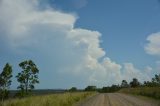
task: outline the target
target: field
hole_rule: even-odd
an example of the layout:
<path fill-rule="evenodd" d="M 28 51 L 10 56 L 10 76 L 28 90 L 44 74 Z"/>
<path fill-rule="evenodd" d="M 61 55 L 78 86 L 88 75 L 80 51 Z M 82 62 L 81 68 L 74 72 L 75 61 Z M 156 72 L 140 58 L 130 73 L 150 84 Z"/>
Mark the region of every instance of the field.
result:
<path fill-rule="evenodd" d="M 140 95 L 154 98 L 155 99 L 160 99 L 160 87 L 140 87 L 138 88 L 125 88 L 120 90 L 119 92 L 124 93 L 136 95 Z"/>
<path fill-rule="evenodd" d="M 80 92 L 78 93 L 71 93 L 55 94 L 48 95 L 38 96 L 34 96 L 21 99 L 15 99 L 7 100 L 2 104 L 1 102 L 0 106 L 71 106 L 79 101 L 83 100 L 84 99 L 89 96 L 96 94 L 92 92 Z"/>

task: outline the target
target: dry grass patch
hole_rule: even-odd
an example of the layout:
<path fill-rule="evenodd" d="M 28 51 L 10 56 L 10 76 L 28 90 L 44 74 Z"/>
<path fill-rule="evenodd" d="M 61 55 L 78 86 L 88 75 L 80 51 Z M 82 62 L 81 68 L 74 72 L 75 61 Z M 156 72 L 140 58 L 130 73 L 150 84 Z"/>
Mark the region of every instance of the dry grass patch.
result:
<path fill-rule="evenodd" d="M 79 93 L 70 93 L 58 94 L 54 94 L 42 96 L 34 96 L 21 99 L 17 99 L 7 100 L 2 104 L 1 102 L 1 106 L 71 106 L 77 102 L 82 100 L 89 96 L 96 94 L 92 92 L 81 92 Z"/>

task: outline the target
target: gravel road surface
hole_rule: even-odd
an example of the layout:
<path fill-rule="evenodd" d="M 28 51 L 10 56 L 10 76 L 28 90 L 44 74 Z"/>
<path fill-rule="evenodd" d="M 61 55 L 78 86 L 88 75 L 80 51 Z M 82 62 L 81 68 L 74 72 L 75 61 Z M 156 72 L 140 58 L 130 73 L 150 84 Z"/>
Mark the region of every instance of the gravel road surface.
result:
<path fill-rule="evenodd" d="M 102 94 L 98 94 L 94 96 L 89 98 L 82 102 L 77 105 L 80 106 L 160 106 L 160 105 L 157 101 L 156 103 L 152 101 L 148 100 L 141 99 L 134 96 L 124 94 L 118 93 L 104 93 Z"/>

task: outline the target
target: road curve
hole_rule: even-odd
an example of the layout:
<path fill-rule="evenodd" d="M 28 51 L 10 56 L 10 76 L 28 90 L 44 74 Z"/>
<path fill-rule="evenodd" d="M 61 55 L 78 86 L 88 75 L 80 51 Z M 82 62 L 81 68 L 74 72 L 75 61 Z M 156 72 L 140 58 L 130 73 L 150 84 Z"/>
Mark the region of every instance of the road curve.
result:
<path fill-rule="evenodd" d="M 78 104 L 78 106 L 160 106 L 160 104 L 149 101 L 143 100 L 139 98 L 137 98 L 133 96 L 128 95 L 119 93 L 104 93 L 102 94 L 98 94 Z"/>

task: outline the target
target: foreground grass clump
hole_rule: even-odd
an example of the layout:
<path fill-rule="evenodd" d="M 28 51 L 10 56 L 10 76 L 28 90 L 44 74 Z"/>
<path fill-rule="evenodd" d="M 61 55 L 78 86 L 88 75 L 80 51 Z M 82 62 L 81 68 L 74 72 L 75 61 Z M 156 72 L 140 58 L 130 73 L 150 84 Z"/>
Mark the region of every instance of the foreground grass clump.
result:
<path fill-rule="evenodd" d="M 160 87 L 140 87 L 138 88 L 125 88 L 120 90 L 119 92 L 124 93 L 130 94 L 139 95 L 150 97 L 157 99 L 160 99 Z"/>
<path fill-rule="evenodd" d="M 89 96 L 94 95 L 94 93 L 92 92 L 82 92 L 80 93 L 70 93 L 58 94 L 54 94 L 42 96 L 34 96 L 21 99 L 16 99 L 8 100 L 3 103 L 3 105 L 1 103 L 1 106 L 67 106 L 71 106 L 77 102 L 82 100 Z"/>

